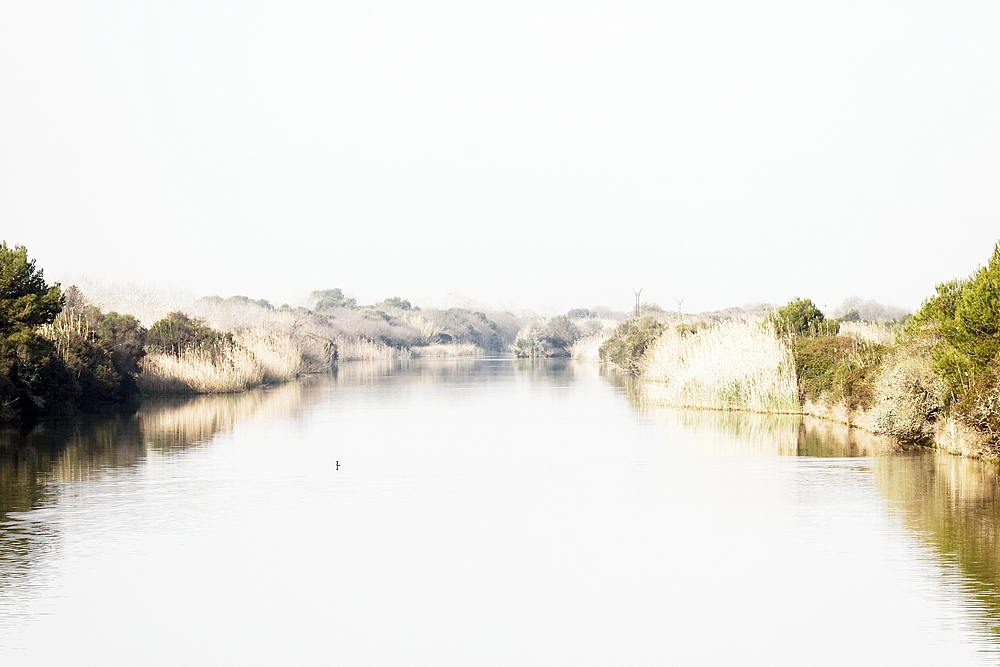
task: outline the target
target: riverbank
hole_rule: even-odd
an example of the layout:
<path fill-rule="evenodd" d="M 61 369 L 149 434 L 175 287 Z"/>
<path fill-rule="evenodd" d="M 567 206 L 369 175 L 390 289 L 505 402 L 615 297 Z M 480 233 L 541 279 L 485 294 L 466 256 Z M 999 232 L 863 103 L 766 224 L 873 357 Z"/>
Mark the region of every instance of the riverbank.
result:
<path fill-rule="evenodd" d="M 203 394 L 243 392 L 260 386 L 284 383 L 301 376 L 328 372 L 338 361 L 476 357 L 501 354 L 509 350 L 527 317 L 504 312 L 482 312 L 466 308 L 422 309 L 397 296 L 366 306 L 337 288 L 313 291 L 302 305 L 276 307 L 265 300 L 240 296 L 191 298 L 129 286 L 121 289 L 50 285 L 23 247 L 0 242 L 0 424 L 30 424 L 44 419 L 134 404 L 140 396 L 167 394 Z"/>
<path fill-rule="evenodd" d="M 642 400 L 654 405 L 772 413 L 802 413 L 894 438 L 902 446 L 924 446 L 987 461 L 1000 461 L 1000 247 L 998 243 L 988 263 L 965 279 L 941 284 L 915 314 L 897 323 L 858 322 L 857 312 L 843 320 L 829 319 L 808 299 L 796 299 L 764 318 L 669 326 L 651 316 L 639 317 L 622 324 L 600 347 L 601 360 L 643 380 Z"/>

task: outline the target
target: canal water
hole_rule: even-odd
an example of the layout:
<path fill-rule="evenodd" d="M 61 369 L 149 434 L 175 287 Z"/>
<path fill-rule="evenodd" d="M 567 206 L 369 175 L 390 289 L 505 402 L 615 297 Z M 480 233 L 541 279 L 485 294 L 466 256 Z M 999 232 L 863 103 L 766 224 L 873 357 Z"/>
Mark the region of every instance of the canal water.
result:
<path fill-rule="evenodd" d="M 135 414 L 83 420 L 0 436 L 0 665 L 340 664 L 345 665 L 988 665 L 1000 662 L 1000 477 L 995 467 L 930 452 L 894 452 L 886 443 L 827 424 L 786 417 L 642 409 L 634 388 L 586 363 L 483 360 L 342 364 L 335 374 L 245 394 L 147 402 Z"/>

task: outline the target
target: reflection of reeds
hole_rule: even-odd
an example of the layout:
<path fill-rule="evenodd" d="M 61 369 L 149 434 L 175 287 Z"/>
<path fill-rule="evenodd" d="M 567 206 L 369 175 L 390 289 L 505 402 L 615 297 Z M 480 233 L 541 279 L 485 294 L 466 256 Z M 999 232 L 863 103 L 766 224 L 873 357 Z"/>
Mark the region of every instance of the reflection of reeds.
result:
<path fill-rule="evenodd" d="M 692 334 L 687 334 L 668 328 L 642 359 L 642 375 L 647 380 L 643 388 L 644 401 L 656 405 L 764 412 L 800 412 L 794 361 L 790 347 L 776 336 L 773 327 L 767 322 L 729 320 Z"/>
<path fill-rule="evenodd" d="M 141 407 L 136 416 L 147 445 L 159 450 L 169 450 L 182 448 L 209 440 L 219 432 L 231 429 L 236 423 L 254 418 L 283 418 L 293 413 L 302 402 L 303 386 L 299 381 L 265 389 L 236 394 L 207 395 L 185 400 L 169 400 L 148 402 Z"/>
<path fill-rule="evenodd" d="M 147 394 L 182 393 L 221 393 L 238 392 L 266 383 L 286 381 L 298 375 L 302 361 L 301 353 L 288 336 L 259 329 L 238 332 L 231 343 L 224 343 L 213 349 L 189 349 L 179 355 L 165 354 L 149 354 L 142 361 L 142 372 L 138 379 L 140 389 Z"/>
<path fill-rule="evenodd" d="M 666 428 L 668 435 L 684 436 L 678 440 L 693 442 L 698 454 L 724 457 L 793 456 L 798 453 L 799 426 L 801 419 L 798 415 L 667 409 L 659 408 L 646 413 Z"/>

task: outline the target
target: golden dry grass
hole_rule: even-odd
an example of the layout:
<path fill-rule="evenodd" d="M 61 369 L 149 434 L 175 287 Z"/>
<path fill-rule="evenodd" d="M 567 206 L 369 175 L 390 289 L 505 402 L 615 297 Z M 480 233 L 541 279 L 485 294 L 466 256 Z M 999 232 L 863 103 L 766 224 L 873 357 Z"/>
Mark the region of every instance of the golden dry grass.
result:
<path fill-rule="evenodd" d="M 470 343 L 454 343 L 450 344 L 434 344 L 425 346 L 415 347 L 411 349 L 411 355 L 416 358 L 467 358 L 480 357 L 484 354 L 481 349 Z"/>
<path fill-rule="evenodd" d="M 409 350 L 403 350 L 379 343 L 363 339 L 338 338 L 335 342 L 337 349 L 338 359 L 345 361 L 364 360 L 368 361 L 381 360 L 389 360 L 403 358 L 410 358 Z"/>
<path fill-rule="evenodd" d="M 895 343 L 897 335 L 896 329 L 891 323 L 871 322 L 841 322 L 839 334 L 850 337 L 861 343 L 871 343 L 889 346 Z"/>
<path fill-rule="evenodd" d="M 152 394 L 175 393 L 228 393 L 241 391 L 264 384 L 286 381 L 298 376 L 301 365 L 301 354 L 288 336 L 263 330 L 244 330 L 234 335 L 234 342 L 211 350 L 189 350 L 177 356 L 166 354 L 149 354 L 141 361 L 142 371 L 137 380 L 143 393 Z"/>
<path fill-rule="evenodd" d="M 289 336 L 262 329 L 246 329 L 235 334 L 234 339 L 236 345 L 249 352 L 260 367 L 262 372 L 262 382 L 267 383 L 281 382 L 295 377 L 299 375 L 302 365 L 302 356 L 299 349 Z"/>
<path fill-rule="evenodd" d="M 644 399 L 649 404 L 760 412 L 800 412 L 793 354 L 786 342 L 779 339 L 769 322 L 729 320 L 692 334 L 684 334 L 670 328 L 654 343 L 641 360 Z"/>
<path fill-rule="evenodd" d="M 599 350 L 600 346 L 607 338 L 608 334 L 604 332 L 595 334 L 578 339 L 569 349 L 572 358 L 576 360 L 588 362 L 595 362 L 599 361 Z"/>

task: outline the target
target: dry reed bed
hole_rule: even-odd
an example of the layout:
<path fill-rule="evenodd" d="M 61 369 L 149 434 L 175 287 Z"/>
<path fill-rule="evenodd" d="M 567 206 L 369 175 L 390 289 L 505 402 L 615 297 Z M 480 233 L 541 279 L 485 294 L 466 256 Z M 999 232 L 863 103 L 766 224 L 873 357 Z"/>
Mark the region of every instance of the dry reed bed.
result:
<path fill-rule="evenodd" d="M 877 322 L 862 322 L 841 322 L 839 331 L 840 335 L 850 337 L 861 343 L 877 344 L 889 346 L 896 342 L 897 334 L 897 328 L 890 324 Z"/>
<path fill-rule="evenodd" d="M 569 350 L 571 357 L 576 360 L 588 362 L 595 362 L 599 361 L 599 349 L 602 343 L 608 338 L 608 332 L 602 332 L 587 336 L 579 339 L 570 346 Z"/>
<path fill-rule="evenodd" d="M 655 405 L 763 412 L 800 412 L 794 359 L 790 348 L 785 341 L 779 339 L 770 322 L 729 320 L 693 334 L 668 329 L 645 354 L 641 362 L 642 374 L 645 379 L 642 392 L 644 402 Z"/>
<path fill-rule="evenodd" d="M 193 349 L 176 356 L 169 354 L 149 354 L 142 361 L 142 371 L 138 378 L 139 387 L 145 394 L 182 393 L 227 393 L 243 391 L 263 384 L 287 381 L 298 376 L 302 362 L 302 355 L 289 336 L 262 330 L 245 330 L 235 334 L 232 344 L 223 344 L 211 349 Z"/>
<path fill-rule="evenodd" d="M 384 344 L 363 339 L 339 338 L 335 340 L 338 359 L 346 361 L 363 360 L 367 361 L 386 360 L 405 358 L 410 358 L 409 350 L 394 348 Z"/>
<path fill-rule="evenodd" d="M 411 348 L 410 352 L 413 358 L 475 358 L 483 356 L 483 351 L 474 345 L 469 343 L 452 343 L 448 344 L 435 344 Z"/>

